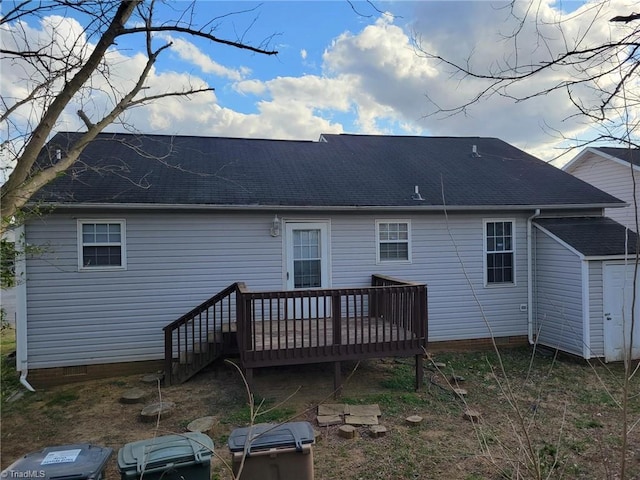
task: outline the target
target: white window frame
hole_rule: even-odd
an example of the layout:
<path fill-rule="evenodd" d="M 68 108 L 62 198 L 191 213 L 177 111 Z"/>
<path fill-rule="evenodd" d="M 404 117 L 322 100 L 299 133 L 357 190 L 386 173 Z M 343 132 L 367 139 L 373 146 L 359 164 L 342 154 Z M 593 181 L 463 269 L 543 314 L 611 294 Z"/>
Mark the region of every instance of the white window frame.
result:
<path fill-rule="evenodd" d="M 77 219 L 77 232 L 78 266 L 78 271 L 115 271 L 127 269 L 126 240 L 126 223 L 125 219 L 100 218 L 96 219 Z M 120 242 L 111 242 L 86 244 L 88 246 L 120 246 L 121 250 L 121 265 L 113 266 L 100 265 L 92 266 L 84 266 L 83 248 L 85 245 L 83 238 L 83 224 L 120 224 Z"/>
<path fill-rule="evenodd" d="M 491 218 L 483 220 L 483 264 L 484 286 L 489 288 L 504 287 L 509 287 L 516 286 L 516 218 Z M 512 280 L 508 282 L 488 282 L 488 272 L 487 255 L 491 253 L 512 253 Z M 507 250 L 493 250 L 489 251 L 487 248 L 487 224 L 491 223 L 511 223 L 511 249 Z"/>
<path fill-rule="evenodd" d="M 378 219 L 375 221 L 376 259 L 376 264 L 408 264 L 412 263 L 412 244 L 411 237 L 412 239 L 411 221 L 408 219 Z M 392 241 L 380 241 L 380 225 L 385 224 L 397 224 L 407 224 L 407 259 L 381 259 L 380 248 L 381 243 L 404 243 L 404 240 Z"/>

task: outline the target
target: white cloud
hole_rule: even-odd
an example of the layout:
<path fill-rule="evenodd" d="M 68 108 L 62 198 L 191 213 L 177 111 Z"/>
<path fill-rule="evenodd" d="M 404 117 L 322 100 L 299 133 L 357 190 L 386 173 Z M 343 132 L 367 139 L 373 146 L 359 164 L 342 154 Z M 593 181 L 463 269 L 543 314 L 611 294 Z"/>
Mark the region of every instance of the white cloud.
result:
<path fill-rule="evenodd" d="M 166 37 L 168 41 L 172 42 L 171 51 L 177 53 L 182 60 L 195 64 L 204 73 L 208 73 L 235 81 L 241 80 L 251 73 L 248 68 L 233 69 L 228 68 L 216 62 L 208 55 L 192 43 L 180 38 Z"/>
<path fill-rule="evenodd" d="M 301 49 L 300 51 L 300 55 L 303 60 L 306 60 L 307 56 L 307 50 L 305 49 Z"/>

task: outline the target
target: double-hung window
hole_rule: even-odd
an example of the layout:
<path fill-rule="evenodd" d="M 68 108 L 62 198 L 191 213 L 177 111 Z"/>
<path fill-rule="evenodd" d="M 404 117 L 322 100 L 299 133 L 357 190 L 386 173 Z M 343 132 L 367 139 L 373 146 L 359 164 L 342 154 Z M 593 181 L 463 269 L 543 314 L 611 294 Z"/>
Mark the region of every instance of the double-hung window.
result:
<path fill-rule="evenodd" d="M 118 269 L 122 269 L 126 268 L 125 246 L 125 220 L 78 220 L 78 234 L 79 266 L 80 270 Z"/>
<path fill-rule="evenodd" d="M 377 260 L 379 263 L 384 262 L 411 262 L 411 241 L 410 222 L 407 220 L 378 220 L 376 223 L 377 245 Z"/>
<path fill-rule="evenodd" d="M 514 228 L 515 222 L 512 220 L 488 220 L 484 222 L 485 254 L 485 280 L 487 285 L 511 284 L 515 284 L 515 270 L 514 253 L 515 249 L 514 240 Z"/>

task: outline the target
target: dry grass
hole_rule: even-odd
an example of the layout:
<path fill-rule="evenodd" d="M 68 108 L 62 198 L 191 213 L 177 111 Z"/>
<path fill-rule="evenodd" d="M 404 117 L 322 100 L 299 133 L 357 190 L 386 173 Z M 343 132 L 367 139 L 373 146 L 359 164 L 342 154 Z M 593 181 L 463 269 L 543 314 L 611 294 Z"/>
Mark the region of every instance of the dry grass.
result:
<path fill-rule="evenodd" d="M 344 389 L 342 401 L 350 403 L 378 403 L 382 410 L 381 423 L 389 429 L 386 437 L 374 439 L 362 427 L 356 440 L 345 440 L 337 436 L 336 427 L 322 428 L 314 450 L 316 479 L 462 479 L 535 478 L 530 466 L 537 463 L 541 478 L 594 479 L 614 478 L 620 457 L 620 403 L 623 370 L 621 365 L 591 365 L 570 359 L 536 355 L 531 363 L 530 349 L 504 351 L 503 358 L 513 397 L 505 396 L 504 379 L 495 369 L 496 359 L 494 353 L 441 354 L 432 359 L 447 365 L 439 371 L 429 361 L 425 369 L 425 387 L 419 392 L 413 392 L 413 362 L 409 359 L 372 360 L 359 364 Z M 119 404 L 118 398 L 125 389 L 138 385 L 155 392 L 155 386 L 143 386 L 138 376 L 75 384 L 39 391 L 2 407 L 2 468 L 23 454 L 51 445 L 86 442 L 118 449 L 127 442 L 153 437 L 155 426 L 137 421 L 140 406 Z M 245 425 L 249 418 L 243 382 L 233 367 L 220 363 L 183 385 L 162 389 L 163 399 L 178 403 L 178 412 L 161 421 L 159 434 L 184 431 L 189 421 L 201 416 L 212 415 L 218 420 L 212 432 L 216 456 L 229 460 L 226 440 L 233 429 Z M 277 405 L 299 388 L 298 393 L 257 420 L 278 422 L 293 418 L 314 421 L 314 406 L 323 401 L 332 401 L 333 367 L 321 365 L 258 370 L 255 375 L 257 395 L 269 406 Z M 636 427 L 630 432 L 629 478 L 640 478 L 640 436 Z M 631 424 L 640 417 L 639 380 L 632 378 Z M 447 382 L 452 374 L 465 378 L 461 385 L 469 392 L 463 400 L 452 392 Z M 483 414 L 478 426 L 461 418 L 466 403 Z M 213 479 L 232 479 L 220 459 L 214 458 L 212 469 Z M 419 426 L 408 427 L 403 420 L 416 413 L 425 419 Z M 114 455 L 108 466 L 107 478 L 119 478 Z M 530 439 L 530 448 L 524 448 L 523 425 Z M 346 376 L 357 364 L 344 364 L 343 370 Z M 522 413 L 522 420 L 515 415 L 515 405 Z"/>

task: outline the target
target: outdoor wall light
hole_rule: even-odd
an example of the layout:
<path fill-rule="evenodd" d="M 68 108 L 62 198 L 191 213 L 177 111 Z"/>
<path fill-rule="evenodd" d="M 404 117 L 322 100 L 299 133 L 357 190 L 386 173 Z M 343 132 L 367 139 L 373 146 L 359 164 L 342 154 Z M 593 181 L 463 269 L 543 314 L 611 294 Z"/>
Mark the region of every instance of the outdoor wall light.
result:
<path fill-rule="evenodd" d="M 271 236 L 273 237 L 277 237 L 281 234 L 280 233 L 281 222 L 276 213 L 273 220 L 270 231 Z"/>

